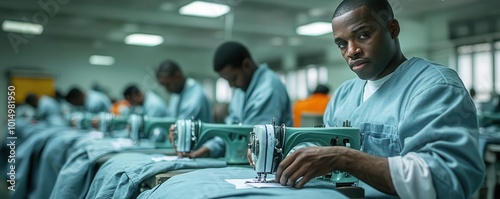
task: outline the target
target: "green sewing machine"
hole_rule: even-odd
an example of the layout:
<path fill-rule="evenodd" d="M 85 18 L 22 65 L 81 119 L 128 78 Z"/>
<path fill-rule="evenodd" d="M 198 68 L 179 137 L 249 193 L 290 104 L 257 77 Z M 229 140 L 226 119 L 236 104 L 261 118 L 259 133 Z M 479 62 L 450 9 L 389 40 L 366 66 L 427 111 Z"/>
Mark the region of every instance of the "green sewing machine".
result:
<path fill-rule="evenodd" d="M 257 125 L 254 126 L 250 136 L 250 143 L 249 145 L 257 174 L 257 182 L 265 182 L 267 174 L 274 174 L 279 164 L 285 157 L 285 156 L 299 147 L 314 146 L 344 146 L 359 150 L 360 148 L 360 133 L 358 128 L 346 127 L 297 128 L 285 127 L 285 125 L 277 126 L 273 124 Z M 339 186 L 346 185 L 351 185 L 358 182 L 358 179 L 346 172 L 334 171 L 330 179 Z M 265 177 L 262 179 L 262 174 Z"/>
<path fill-rule="evenodd" d="M 84 130 L 93 128 L 92 127 L 91 123 L 92 121 L 92 119 L 97 115 L 87 112 L 75 112 L 71 114 L 70 119 L 72 123 L 71 125 L 73 125 L 78 129 Z"/>
<path fill-rule="evenodd" d="M 222 124 L 204 123 L 198 120 L 177 120 L 175 127 L 175 140 L 177 151 L 183 153 L 190 152 L 198 148 L 207 141 L 217 136 L 223 140 L 226 144 L 225 157 L 227 164 L 248 164 L 247 155 L 248 144 L 249 138 L 249 134 L 252 130 L 252 126 L 246 125 L 230 125 Z"/>
<path fill-rule="evenodd" d="M 175 118 L 160 118 L 144 116 L 132 114 L 129 117 L 127 121 L 129 126 L 129 135 L 133 142 L 139 144 L 141 140 L 148 140 L 151 142 L 153 142 L 156 148 L 173 148 L 168 138 L 169 129 L 172 124 L 175 124 L 176 120 Z"/>

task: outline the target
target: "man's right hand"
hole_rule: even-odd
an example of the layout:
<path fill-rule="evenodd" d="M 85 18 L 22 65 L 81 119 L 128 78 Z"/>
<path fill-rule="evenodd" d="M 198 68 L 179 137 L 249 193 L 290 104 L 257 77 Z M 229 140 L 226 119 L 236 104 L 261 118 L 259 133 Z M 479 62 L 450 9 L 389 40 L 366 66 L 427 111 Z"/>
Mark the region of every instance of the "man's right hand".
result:
<path fill-rule="evenodd" d="M 250 166 L 255 167 L 255 166 L 252 159 L 252 154 L 250 149 L 248 149 L 247 152 L 247 158 L 250 165 Z"/>
<path fill-rule="evenodd" d="M 168 136 L 169 140 L 172 145 L 173 148 L 176 153 L 177 153 L 178 157 L 185 157 L 179 152 L 177 152 L 175 142 L 175 126 L 176 125 L 172 124 L 169 129 L 169 132 Z"/>

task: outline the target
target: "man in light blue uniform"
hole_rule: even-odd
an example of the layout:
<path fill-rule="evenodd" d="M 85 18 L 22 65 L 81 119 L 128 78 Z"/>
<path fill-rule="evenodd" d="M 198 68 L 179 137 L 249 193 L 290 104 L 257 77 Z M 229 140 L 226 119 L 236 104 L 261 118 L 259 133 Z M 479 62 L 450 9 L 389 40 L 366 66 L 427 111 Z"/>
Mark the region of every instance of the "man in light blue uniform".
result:
<path fill-rule="evenodd" d="M 172 116 L 168 111 L 168 109 L 166 105 L 163 101 L 158 95 L 151 91 L 146 92 L 146 96 L 139 90 L 137 86 L 131 85 L 125 89 L 124 94 L 124 98 L 130 103 L 131 107 L 130 106 L 131 113 L 143 114 L 150 117 L 168 117 Z"/>
<path fill-rule="evenodd" d="M 185 77 L 177 63 L 171 60 L 167 60 L 161 63 L 156 73 L 158 82 L 171 94 L 169 105 L 169 108 L 174 117 L 178 119 L 190 119 L 192 118 L 201 120 L 203 122 L 212 122 L 213 115 L 211 110 L 211 106 L 206 96 L 200 83 L 199 83 L 193 79 Z"/>
<path fill-rule="evenodd" d="M 46 122 L 48 125 L 53 126 L 62 126 L 66 125 L 66 123 L 63 117 L 62 112 L 59 105 L 57 101 L 51 97 L 45 95 L 40 97 L 40 98 L 34 94 L 29 94 L 26 98 L 26 103 L 30 105 L 36 109 L 35 119 L 37 120 Z"/>
<path fill-rule="evenodd" d="M 330 126 L 341 126 L 344 121 L 349 120 L 353 127 L 360 128 L 362 139 L 361 152 L 345 147 L 313 147 L 299 149 L 280 163 L 276 175 L 276 180 L 283 184 L 300 188 L 312 178 L 334 170 L 347 171 L 362 181 L 361 186 L 366 190 L 366 198 L 389 198 L 398 196 L 402 198 L 468 198 L 477 191 L 483 181 L 485 169 L 477 147 L 478 126 L 474 104 L 456 72 L 451 69 L 421 58 L 406 59 L 400 49 L 398 38 L 400 27 L 387 0 L 344 0 L 336 10 L 332 22 L 334 39 L 351 70 L 355 72 L 359 78 L 345 82 L 336 92 L 329 104 L 324 116 L 324 123 Z"/>
<path fill-rule="evenodd" d="M 72 88 L 68 93 L 66 97 L 66 100 L 71 104 L 75 106 L 83 106 L 84 111 L 87 111 L 91 113 L 108 112 L 110 111 L 111 103 L 110 99 L 105 95 L 103 93 L 91 90 L 84 94 L 80 89 L 76 88 Z"/>
<path fill-rule="evenodd" d="M 284 86 L 277 75 L 264 64 L 260 66 L 256 65 L 246 47 L 239 43 L 235 42 L 227 42 L 218 47 L 215 54 L 214 61 L 214 69 L 220 76 L 228 81 L 231 87 L 236 87 L 229 108 L 229 115 L 226 121 L 229 124 L 240 123 L 244 125 L 269 124 L 274 119 L 278 125 L 283 123 L 287 126 L 292 126 L 291 105 L 287 92 Z M 217 137 L 208 141 L 202 147 L 191 154 L 192 157 L 201 157 L 205 156 L 216 157 L 223 157 L 225 153 L 225 143 L 221 138 Z"/>

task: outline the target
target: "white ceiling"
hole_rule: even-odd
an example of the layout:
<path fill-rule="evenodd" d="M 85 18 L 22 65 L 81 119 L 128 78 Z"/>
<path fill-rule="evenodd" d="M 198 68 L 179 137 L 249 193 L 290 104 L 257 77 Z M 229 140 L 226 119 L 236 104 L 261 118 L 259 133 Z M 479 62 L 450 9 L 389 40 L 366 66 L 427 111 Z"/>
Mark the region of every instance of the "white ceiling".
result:
<path fill-rule="evenodd" d="M 53 38 L 84 40 L 101 47 L 107 43 L 112 42 L 123 43 L 123 39 L 127 34 L 136 32 L 158 34 L 165 38 L 165 42 L 158 48 L 193 49 L 211 51 L 225 39 L 239 40 L 247 44 L 253 53 L 265 59 L 279 59 L 283 51 L 292 50 L 298 53 L 320 51 L 326 46 L 333 45 L 331 35 L 316 37 L 299 36 L 295 32 L 296 27 L 316 20 L 329 21 L 334 9 L 340 1 L 336 0 L 210 0 L 214 2 L 231 5 L 234 16 L 234 24 L 226 21 L 227 16 L 211 19 L 179 15 L 177 10 L 193 0 L 87 0 L 83 1 L 69 0 L 0 0 L 0 21 L 7 19 L 14 20 L 33 21 L 33 17 L 44 11 L 42 6 L 43 2 L 62 2 L 53 14 L 47 20 L 43 34 L 48 37 Z M 499 1 L 495 0 L 391 0 L 397 17 L 404 18 L 418 19 L 429 14 L 467 6 L 477 3 Z"/>

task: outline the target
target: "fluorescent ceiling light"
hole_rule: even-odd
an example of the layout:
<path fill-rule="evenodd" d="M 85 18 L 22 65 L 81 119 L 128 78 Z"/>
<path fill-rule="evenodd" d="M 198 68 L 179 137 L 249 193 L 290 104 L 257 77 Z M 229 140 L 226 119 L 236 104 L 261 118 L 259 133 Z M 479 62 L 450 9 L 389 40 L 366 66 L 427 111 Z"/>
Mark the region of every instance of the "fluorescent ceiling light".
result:
<path fill-rule="evenodd" d="M 43 26 L 39 24 L 29 23 L 25 22 L 21 22 L 15 21 L 5 20 L 2 25 L 2 30 L 8 32 L 14 32 L 26 34 L 40 35 L 43 31 Z"/>
<path fill-rule="evenodd" d="M 203 17 L 212 18 L 218 17 L 227 13 L 230 11 L 230 7 L 226 5 L 199 1 L 195 1 L 180 8 L 179 13 L 185 15 L 190 15 Z"/>
<path fill-rule="evenodd" d="M 152 46 L 156 46 L 162 43 L 163 43 L 164 40 L 162 36 L 157 35 L 143 34 L 131 34 L 127 36 L 126 35 L 125 42 L 126 44 L 133 45 Z"/>
<path fill-rule="evenodd" d="M 90 64 L 95 65 L 104 65 L 109 66 L 107 65 L 112 65 L 116 62 L 115 61 L 114 57 L 109 56 L 97 55 L 92 55 L 89 59 Z"/>
<path fill-rule="evenodd" d="M 312 36 L 317 36 L 324 35 L 324 34 L 332 32 L 332 30 L 331 23 L 323 22 L 316 22 L 312 23 L 300 26 L 296 29 L 297 34 L 301 35 Z"/>

